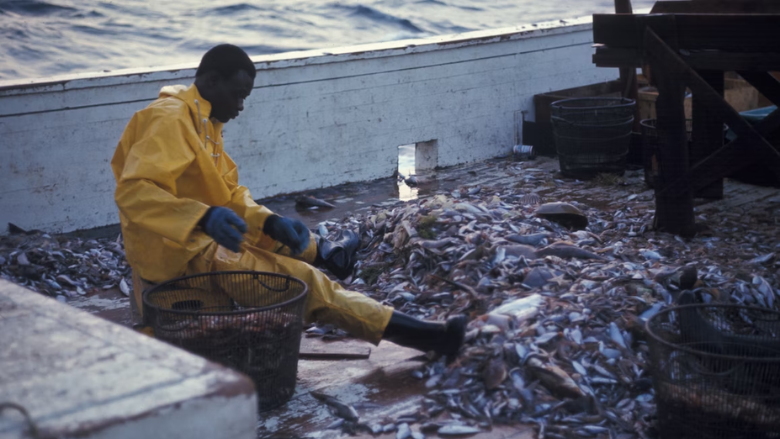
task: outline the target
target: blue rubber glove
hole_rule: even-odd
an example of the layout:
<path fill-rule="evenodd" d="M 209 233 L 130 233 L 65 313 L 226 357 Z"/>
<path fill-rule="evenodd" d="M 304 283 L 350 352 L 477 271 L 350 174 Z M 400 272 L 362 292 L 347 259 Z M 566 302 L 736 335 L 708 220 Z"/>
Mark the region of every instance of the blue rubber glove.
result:
<path fill-rule="evenodd" d="M 247 227 L 245 222 L 231 209 L 224 207 L 215 206 L 210 208 L 199 223 L 206 234 L 213 238 L 218 244 L 234 252 L 240 252 L 240 245 L 243 240 L 242 234 L 247 232 Z"/>
<path fill-rule="evenodd" d="M 292 254 L 298 255 L 305 251 L 309 244 L 310 238 L 310 233 L 308 228 L 299 220 L 286 218 L 276 215 L 271 215 L 266 220 L 262 231 L 273 239 L 289 247 Z"/>

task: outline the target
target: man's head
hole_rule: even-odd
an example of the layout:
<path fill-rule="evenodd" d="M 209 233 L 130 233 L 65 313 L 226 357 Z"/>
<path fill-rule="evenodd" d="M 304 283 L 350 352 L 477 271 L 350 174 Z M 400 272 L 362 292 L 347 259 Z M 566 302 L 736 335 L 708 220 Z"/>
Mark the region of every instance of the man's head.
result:
<path fill-rule="evenodd" d="M 254 65 L 246 53 L 239 47 L 228 44 L 224 44 L 213 47 L 203 57 L 196 73 L 195 85 L 203 98 L 209 101 L 212 107 L 210 116 L 224 123 L 238 116 L 239 112 L 243 110 L 243 103 L 251 92 L 256 74 Z"/>

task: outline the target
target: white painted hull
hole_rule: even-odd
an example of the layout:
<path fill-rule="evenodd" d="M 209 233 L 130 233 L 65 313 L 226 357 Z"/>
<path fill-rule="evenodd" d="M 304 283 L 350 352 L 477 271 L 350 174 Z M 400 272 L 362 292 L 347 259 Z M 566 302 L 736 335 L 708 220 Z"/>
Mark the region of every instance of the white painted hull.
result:
<path fill-rule="evenodd" d="M 248 186 L 256 198 L 391 176 L 397 165 L 399 145 L 428 142 L 418 148 L 417 167 L 449 166 L 509 154 L 517 140 L 521 110 L 533 121 L 533 95 L 616 79 L 618 70 L 597 68 L 592 64 L 592 27 L 590 17 L 563 23 L 559 22 L 415 40 L 253 57 L 258 71 L 254 90 L 241 117 L 226 126 L 226 148 L 239 166 L 242 184 Z M 113 197 L 115 185 L 109 164 L 120 135 L 133 113 L 154 100 L 163 85 L 192 83 L 196 66 L 184 66 L 61 77 L 30 81 L 0 81 L 0 224 L 11 222 L 23 228 L 62 232 L 116 224 L 119 219 Z"/>

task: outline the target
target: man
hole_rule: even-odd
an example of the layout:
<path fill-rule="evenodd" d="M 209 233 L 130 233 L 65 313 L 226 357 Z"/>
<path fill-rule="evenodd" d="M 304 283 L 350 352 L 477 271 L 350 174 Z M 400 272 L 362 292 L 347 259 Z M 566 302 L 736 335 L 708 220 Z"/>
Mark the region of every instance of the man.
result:
<path fill-rule="evenodd" d="M 127 258 L 136 275 L 147 282 L 159 283 L 179 276 L 213 271 L 254 270 L 291 275 L 305 282 L 309 289 L 305 313 L 305 320 L 330 323 L 374 344 L 384 339 L 409 347 L 454 357 L 462 344 L 465 330 L 465 316 L 451 317 L 446 323 L 422 321 L 396 311 L 359 293 L 346 290 L 312 265 L 323 266 L 343 280 L 351 274 L 359 241 L 353 232 L 344 232 L 337 242 L 314 238 L 302 221 L 282 217 L 255 203 L 246 187 L 239 185 L 236 165 L 223 149 L 222 127 L 244 109 L 244 102 L 251 93 L 256 72 L 254 65 L 242 49 L 231 45 L 219 45 L 208 51 L 201 60 L 193 86 L 165 86 L 156 101 L 134 115 L 124 132 L 111 163 L 117 184 L 115 198 L 119 211 Z M 140 294 L 136 293 L 134 299 L 141 310 Z"/>

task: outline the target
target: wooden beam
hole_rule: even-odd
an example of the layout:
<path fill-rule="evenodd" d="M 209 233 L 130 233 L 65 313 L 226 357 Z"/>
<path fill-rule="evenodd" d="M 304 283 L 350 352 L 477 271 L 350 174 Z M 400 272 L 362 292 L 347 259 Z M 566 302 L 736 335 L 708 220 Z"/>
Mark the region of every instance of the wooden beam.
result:
<path fill-rule="evenodd" d="M 690 87 L 694 95 L 698 94 L 704 105 L 720 109 L 723 120 L 738 136 L 743 138 L 747 148 L 741 151 L 744 156 L 762 160 L 776 172 L 780 175 L 780 155 L 776 149 L 766 141 L 762 135 L 739 115 L 708 83 L 692 69 L 670 48 L 652 30 L 648 29 L 645 43 L 649 58 L 666 70 L 665 75 L 671 76 Z M 689 177 L 681 173 L 670 176 L 665 180 L 668 184 L 656 190 L 657 196 L 669 193 L 677 193 L 681 191 L 690 191 Z M 730 143 L 727 149 L 734 149 L 734 145 L 741 145 L 743 141 Z M 774 117 L 766 122 L 765 128 L 775 121 Z M 725 152 L 722 147 L 718 154 L 721 155 Z M 659 100 L 661 94 L 659 89 Z M 734 156 L 732 152 L 730 157 Z"/>
<path fill-rule="evenodd" d="M 776 52 L 743 53 L 735 52 L 712 51 L 687 51 L 679 55 L 693 68 L 706 70 L 741 71 L 780 71 L 780 53 Z"/>
<path fill-rule="evenodd" d="M 694 192 L 703 188 L 718 180 L 722 176 L 738 171 L 755 161 L 755 157 L 750 152 L 751 146 L 746 137 L 739 137 L 692 166 L 690 172 L 690 178 L 691 188 Z M 780 110 L 776 110 L 754 127 L 762 135 L 770 133 L 780 126 Z"/>
<path fill-rule="evenodd" d="M 724 139 L 723 120 L 719 110 L 710 106 L 708 100 L 695 93 L 692 98 L 692 131 L 697 134 L 692 138 L 689 154 L 691 163 L 697 163 L 722 147 Z M 694 197 L 717 199 L 723 199 L 723 175 L 704 187 L 698 188 L 694 185 L 693 192 Z M 724 91 L 724 71 L 705 70 L 697 72 L 713 89 L 722 98 Z"/>
<path fill-rule="evenodd" d="M 684 51 L 678 55 L 691 67 L 698 70 L 749 71 L 780 71 L 780 53 L 773 52 L 759 53 L 741 53 L 717 51 Z M 609 47 L 602 44 L 594 45 L 596 50 L 592 61 L 599 67 L 641 67 L 643 60 L 643 51 L 639 48 Z"/>
<path fill-rule="evenodd" d="M 775 14 L 780 13 L 780 3 L 771 1 L 711 0 L 709 1 L 657 1 L 650 12 L 651 14 L 664 13 L 686 13 L 690 14 L 697 13 L 720 14 Z"/>
<path fill-rule="evenodd" d="M 715 50 L 739 52 L 773 52 L 777 50 L 777 42 L 780 38 L 780 14 L 745 14 L 739 15 L 727 14 L 661 14 L 643 15 L 621 14 L 593 14 L 593 27 L 594 43 L 604 44 L 610 47 L 642 48 L 645 28 L 649 28 L 656 32 L 660 38 L 675 49 L 698 50 Z M 666 25 L 671 22 L 675 23 L 671 28 Z"/>
<path fill-rule="evenodd" d="M 736 72 L 741 76 L 761 93 L 769 99 L 775 106 L 780 106 L 780 82 L 768 72 L 745 71 L 739 70 Z"/>
<path fill-rule="evenodd" d="M 637 68 L 642 66 L 642 54 L 639 49 L 621 48 L 611 48 L 601 45 L 597 45 L 595 52 L 592 58 L 594 64 L 598 67 L 614 68 L 627 67 Z"/>

